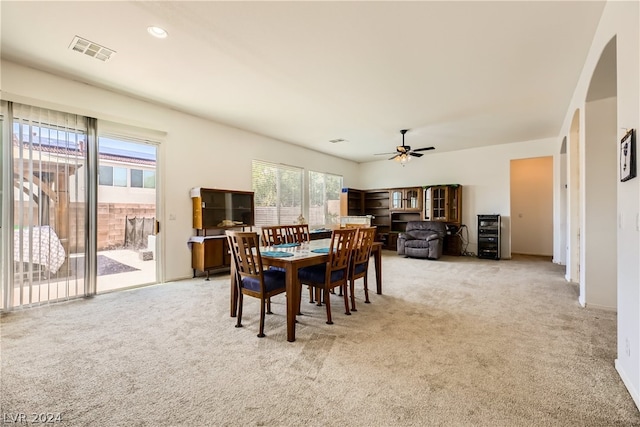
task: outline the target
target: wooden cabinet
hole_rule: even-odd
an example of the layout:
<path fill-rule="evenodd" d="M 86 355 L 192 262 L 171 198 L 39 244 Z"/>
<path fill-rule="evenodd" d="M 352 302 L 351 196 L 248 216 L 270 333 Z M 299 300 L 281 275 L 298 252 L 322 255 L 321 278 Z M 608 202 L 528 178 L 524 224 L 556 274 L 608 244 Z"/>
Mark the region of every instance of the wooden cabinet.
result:
<path fill-rule="evenodd" d="M 447 255 L 458 256 L 462 256 L 462 240 L 460 235 L 456 233 L 457 234 L 448 234 L 444 236 L 443 243 L 443 254 Z"/>
<path fill-rule="evenodd" d="M 390 208 L 389 210 L 390 197 L 389 190 L 385 189 L 381 189 L 377 190 L 368 190 L 364 192 L 364 215 L 372 215 L 372 220 L 371 225 L 377 227 L 377 233 L 376 240 L 382 242 L 387 248 L 389 243 L 390 221 Z"/>
<path fill-rule="evenodd" d="M 421 221 L 420 212 L 409 212 L 401 211 L 397 212 L 391 212 L 391 232 L 404 232 L 406 229 L 407 222 L 412 221 Z M 395 247 L 391 248 L 395 250 Z"/>
<path fill-rule="evenodd" d="M 440 221 L 459 226 L 461 222 L 462 215 L 461 210 L 462 186 L 457 184 L 450 185 L 440 185 L 427 187 L 425 191 L 424 216 L 425 220 Z"/>
<path fill-rule="evenodd" d="M 202 230 L 213 229 L 221 227 L 244 226 L 253 226 L 254 222 L 254 196 L 253 192 L 236 191 L 202 188 L 195 188 L 191 190 L 193 210 L 193 227 L 197 230 Z"/>
<path fill-rule="evenodd" d="M 199 271 L 206 272 L 213 270 L 229 268 L 231 261 L 227 240 L 225 235 L 216 235 L 203 237 L 201 242 L 192 242 L 192 268 Z"/>
<path fill-rule="evenodd" d="M 231 260 L 228 245 L 224 231 L 228 229 L 245 229 L 254 225 L 254 192 L 223 190 L 197 187 L 191 190 L 193 214 L 192 220 L 196 235 L 189 240 L 192 251 L 192 262 L 193 276 L 195 277 L 197 271 L 206 272 L 208 281 L 210 271 L 230 269 Z"/>
<path fill-rule="evenodd" d="M 412 221 L 420 221 L 423 201 L 423 189 L 420 187 L 411 187 L 407 188 L 395 188 L 390 190 L 390 205 L 391 227 L 391 232 L 399 233 L 405 231 L 407 222 Z M 396 244 L 392 241 L 395 239 L 390 239 L 389 244 L 389 249 L 396 250 Z"/>
<path fill-rule="evenodd" d="M 461 223 L 461 204 L 462 186 L 457 184 L 428 186 L 425 191 L 422 187 L 412 187 L 366 190 L 365 191 L 346 188 L 342 190 L 341 199 L 341 216 L 369 215 L 373 216 L 372 225 L 377 226 L 377 240 L 383 242 L 386 249 L 396 250 L 396 241 L 398 233 L 404 232 L 409 221 L 433 220 L 445 222 L 450 225 L 459 227 Z M 451 246 L 453 252 L 460 252 L 458 244 L 452 241 Z"/>
<path fill-rule="evenodd" d="M 423 190 L 419 186 L 414 188 L 398 188 L 390 190 L 390 209 L 393 211 L 413 211 L 420 212 L 422 209 L 422 196 Z"/>
<path fill-rule="evenodd" d="M 364 204 L 364 193 L 363 191 L 350 188 L 343 188 L 341 193 L 340 200 L 340 216 L 358 216 L 365 215 Z"/>

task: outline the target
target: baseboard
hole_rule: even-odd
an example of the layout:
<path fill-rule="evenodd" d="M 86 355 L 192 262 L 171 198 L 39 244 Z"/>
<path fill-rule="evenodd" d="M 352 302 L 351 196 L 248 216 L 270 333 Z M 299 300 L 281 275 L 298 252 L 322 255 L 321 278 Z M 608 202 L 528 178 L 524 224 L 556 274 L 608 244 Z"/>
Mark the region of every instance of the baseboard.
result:
<path fill-rule="evenodd" d="M 583 308 L 595 309 L 612 312 L 617 313 L 617 307 L 603 306 L 591 303 L 587 305 L 587 303 L 583 304 Z"/>
<path fill-rule="evenodd" d="M 638 392 L 633 386 L 631 382 L 625 372 L 621 368 L 618 362 L 618 359 L 615 360 L 615 368 L 632 398 L 635 404 L 640 412 L 640 395 Z"/>

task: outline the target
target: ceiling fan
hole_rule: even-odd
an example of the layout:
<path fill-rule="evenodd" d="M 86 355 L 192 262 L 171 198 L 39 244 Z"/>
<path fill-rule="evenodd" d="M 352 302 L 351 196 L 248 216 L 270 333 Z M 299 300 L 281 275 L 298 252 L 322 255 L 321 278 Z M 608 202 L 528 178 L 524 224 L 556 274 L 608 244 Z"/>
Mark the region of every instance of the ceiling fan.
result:
<path fill-rule="evenodd" d="M 415 157 L 420 157 L 424 155 L 420 151 L 426 151 L 436 149 L 433 146 L 429 147 L 425 147 L 412 150 L 410 146 L 406 145 L 404 141 L 404 136 L 409 129 L 404 129 L 400 131 L 402 135 L 402 145 L 396 147 L 396 153 L 379 153 L 375 155 L 384 155 L 393 154 L 395 155 L 388 160 L 395 160 L 399 162 L 403 165 L 410 160 L 412 156 Z"/>

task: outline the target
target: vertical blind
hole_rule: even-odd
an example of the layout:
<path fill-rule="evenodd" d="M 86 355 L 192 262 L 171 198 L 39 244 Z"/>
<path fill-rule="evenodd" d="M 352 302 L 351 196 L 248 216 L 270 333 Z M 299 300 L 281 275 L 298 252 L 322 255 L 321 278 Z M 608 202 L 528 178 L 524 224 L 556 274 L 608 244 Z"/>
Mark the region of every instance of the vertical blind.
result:
<path fill-rule="evenodd" d="M 86 212 L 85 193 L 86 153 L 87 145 L 88 121 L 85 117 L 16 103 L 3 103 L 3 159 L 3 249 L 3 277 L 2 296 L 2 308 L 36 305 L 84 295 L 84 258 Z"/>
<path fill-rule="evenodd" d="M 342 176 L 319 172 L 309 171 L 309 224 L 317 226 L 332 225 L 340 224 L 340 195 L 343 182 Z"/>
<path fill-rule="evenodd" d="M 298 218 L 303 212 L 303 168 L 252 160 L 252 185 L 254 193 L 255 217 L 255 225 L 259 227 L 268 225 L 297 223 Z"/>
<path fill-rule="evenodd" d="M 308 176 L 308 193 L 303 191 L 304 181 L 304 169 L 298 167 L 253 160 L 252 165 L 252 185 L 254 193 L 255 213 L 255 225 L 259 227 L 269 225 L 297 223 L 299 216 L 303 215 L 311 226 L 321 226 L 335 224 L 339 224 L 340 202 L 340 195 L 343 182 L 342 176 L 328 173 L 309 171 Z M 308 206 L 308 211 L 305 212 L 304 206 Z M 308 194 L 308 200 L 305 200 L 305 194 Z"/>

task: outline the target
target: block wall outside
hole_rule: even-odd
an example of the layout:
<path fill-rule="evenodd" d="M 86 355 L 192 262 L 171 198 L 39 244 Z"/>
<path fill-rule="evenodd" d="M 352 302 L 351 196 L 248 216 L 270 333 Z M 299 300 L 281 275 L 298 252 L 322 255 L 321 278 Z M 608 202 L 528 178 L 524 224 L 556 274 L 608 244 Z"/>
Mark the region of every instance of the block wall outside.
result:
<path fill-rule="evenodd" d="M 99 251 L 120 248 L 124 247 L 126 222 L 126 218 L 155 218 L 155 205 L 151 204 L 117 203 L 99 203 L 97 212 L 98 216 L 97 245 Z M 81 203 L 71 203 L 69 207 L 68 226 L 69 233 L 67 241 L 63 243 L 69 253 L 84 253 L 85 239 L 85 228 L 86 214 L 85 205 Z M 30 218 L 34 220 L 34 225 L 38 225 L 38 209 L 36 205 L 30 209 L 26 206 L 22 209 L 15 209 L 14 214 L 14 223 L 27 225 Z M 57 233 L 62 227 L 55 222 L 62 219 L 54 219 L 53 210 L 50 216 L 50 224 Z M 22 217 L 22 222 L 18 216 L 19 212 Z"/>

